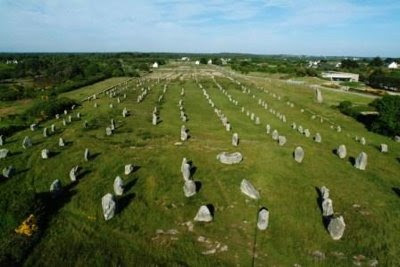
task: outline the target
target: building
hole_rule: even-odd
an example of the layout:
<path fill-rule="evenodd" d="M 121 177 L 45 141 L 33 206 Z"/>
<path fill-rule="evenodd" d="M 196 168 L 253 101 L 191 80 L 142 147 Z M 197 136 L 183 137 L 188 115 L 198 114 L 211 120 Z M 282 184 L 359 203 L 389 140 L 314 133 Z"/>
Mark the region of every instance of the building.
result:
<path fill-rule="evenodd" d="M 158 68 L 158 63 L 156 62 L 154 62 L 152 66 L 154 68 Z"/>
<path fill-rule="evenodd" d="M 358 82 L 359 80 L 359 74 L 349 73 L 341 72 L 330 71 L 326 72 L 322 72 L 321 76 L 324 78 L 330 79 L 332 81 L 343 81 Z"/>
<path fill-rule="evenodd" d="M 196 65 L 199 65 L 200 63 L 199 59 L 198 61 L 197 59 L 195 62 Z"/>
<path fill-rule="evenodd" d="M 213 59 L 209 59 L 207 63 L 209 65 L 211 65 L 213 63 L 212 60 Z"/>
<path fill-rule="evenodd" d="M 181 61 L 189 61 L 190 60 L 189 57 L 183 57 L 182 56 Z"/>
<path fill-rule="evenodd" d="M 389 64 L 388 67 L 390 69 L 398 69 L 399 65 L 398 67 L 398 63 L 394 62 L 393 62 Z"/>

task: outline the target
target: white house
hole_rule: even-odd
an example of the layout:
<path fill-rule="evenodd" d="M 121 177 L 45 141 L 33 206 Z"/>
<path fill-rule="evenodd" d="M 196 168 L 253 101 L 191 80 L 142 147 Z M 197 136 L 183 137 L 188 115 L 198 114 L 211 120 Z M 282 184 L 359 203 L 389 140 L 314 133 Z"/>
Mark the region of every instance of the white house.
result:
<path fill-rule="evenodd" d="M 200 61 L 198 60 L 194 62 L 196 63 L 194 64 L 199 65 L 200 63 Z"/>
<path fill-rule="evenodd" d="M 320 60 L 316 60 L 318 61 L 309 61 L 308 63 L 308 67 L 311 68 L 317 68 L 319 66 L 320 62 Z"/>
<path fill-rule="evenodd" d="M 339 62 L 335 65 L 336 68 L 340 68 L 342 64 L 343 63 Z"/>
<path fill-rule="evenodd" d="M 212 59 L 209 59 L 207 63 L 207 64 L 211 65 L 212 63 Z"/>
<path fill-rule="evenodd" d="M 157 62 L 154 62 L 152 66 L 154 68 L 158 68 L 158 66 L 159 66 Z"/>
<path fill-rule="evenodd" d="M 399 65 L 398 67 L 398 63 L 394 62 L 393 62 L 389 64 L 388 67 L 390 69 L 398 69 Z"/>
<path fill-rule="evenodd" d="M 189 57 L 183 57 L 182 56 L 181 61 L 189 61 Z"/>

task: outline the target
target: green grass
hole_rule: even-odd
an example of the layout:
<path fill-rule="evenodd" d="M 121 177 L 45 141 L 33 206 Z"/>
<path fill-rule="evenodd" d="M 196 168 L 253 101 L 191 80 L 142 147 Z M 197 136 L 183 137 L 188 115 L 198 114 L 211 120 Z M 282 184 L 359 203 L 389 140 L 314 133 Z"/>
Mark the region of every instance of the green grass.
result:
<path fill-rule="evenodd" d="M 296 263 L 306 266 L 352 266 L 353 256 L 361 254 L 370 259 L 377 258 L 381 266 L 395 266 L 400 264 L 398 256 L 400 252 L 398 224 L 400 219 L 400 199 L 391 188 L 400 187 L 398 178 L 400 145 L 383 136 L 367 132 L 361 124 L 341 114 L 334 106 L 345 99 L 361 105 L 368 103 L 371 98 L 322 89 L 325 102 L 321 105 L 313 102 L 313 90 L 303 86 L 290 85 L 277 80 L 266 81 L 258 78 L 238 79 L 252 90 L 256 98 L 243 94 L 237 85 L 225 78 L 215 78 L 239 102 L 239 106 L 233 105 L 217 88 L 209 76 L 197 76 L 217 106 L 228 116 L 233 128 L 232 132 L 226 132 L 190 74 L 217 70 L 204 66 L 196 68 L 181 68 L 181 79 L 170 80 L 164 102 L 159 107 L 162 122 L 156 126 L 151 125 L 151 113 L 162 90 L 164 82 L 151 81 L 153 88 L 142 104 L 135 103 L 139 91 L 127 90 L 127 99 L 120 104 L 114 99 L 102 96 L 97 109 L 87 101 L 75 112 L 81 112 L 82 120 L 74 122 L 66 128 L 61 126 L 61 121 L 49 121 L 44 126 L 56 123 L 59 132 L 48 138 L 41 137 L 41 129 L 35 132 L 23 131 L 10 137 L 6 146 L 15 154 L 0 163 L 2 167 L 12 164 L 19 170 L 27 170 L 0 184 L 3 202 L 5 198 L 18 210 L 25 207 L 16 194 L 26 195 L 29 189 L 38 193 L 47 192 L 52 181 L 59 178 L 65 187 L 70 184 L 68 174 L 73 165 L 79 164 L 87 173 L 71 191 L 71 197 L 66 199 L 50 218 L 50 222 L 23 262 L 27 266 L 75 265 L 80 266 L 120 266 L 177 265 L 200 266 L 234 265 L 249 266 L 253 263 L 253 244 L 256 239 L 255 266 L 291 266 Z M 335 212 L 343 215 L 347 226 L 344 236 L 340 241 L 333 241 L 323 226 L 315 188 L 323 185 L 330 189 Z M 111 221 L 103 221 L 100 197 L 113 190 L 113 181 L 119 174 L 129 186 L 124 196 L 117 199 L 125 206 Z M 183 180 L 179 170 L 183 156 L 191 159 L 197 168 L 193 178 L 203 184 L 200 192 L 190 199 L 185 198 L 182 190 Z M 0 212 L 0 244 L 7 244 L 15 235 L 12 230 L 29 214 L 25 209 L 16 214 L 12 208 Z M 363 150 L 367 153 L 369 162 L 366 171 L 358 171 L 347 160 L 341 160 L 331 152 L 341 144 L 347 145 L 348 155 L 354 157 Z M 193 233 L 181 224 L 193 219 L 199 207 L 209 203 L 215 206 L 215 220 L 209 224 L 195 223 Z M 182 86 L 185 88 L 184 105 L 189 120 L 186 124 L 192 137 L 180 147 L 173 144 L 179 140 L 180 126 L 178 103 Z M 222 151 L 241 151 L 245 160 L 238 165 L 224 166 L 214 158 Z M 270 225 L 266 231 L 255 234 L 256 211 L 263 206 L 270 210 Z M 228 251 L 209 255 L 201 255 L 208 248 L 196 240 L 200 235 L 228 246 Z M 244 178 L 250 180 L 261 193 L 260 201 L 249 200 L 239 191 L 240 181 Z M 292 121 L 322 135 L 323 143 L 317 144 L 289 128 Z M 106 88 L 111 84 L 100 83 L 62 95 L 80 99 Z M 288 138 L 287 144 L 281 148 L 264 132 L 267 122 Z M 259 97 L 267 101 L 270 106 L 286 115 L 286 125 L 256 104 Z M 342 126 L 342 134 L 332 130 L 329 123 L 311 119 L 310 111 L 323 115 L 331 121 Z M 262 125 L 256 126 L 240 111 L 241 105 L 260 116 Z M 291 155 L 297 144 L 305 148 L 305 158 L 302 164 L 296 164 Z M 166 235 L 156 236 L 156 229 L 178 229 L 177 241 Z M 107 137 L 104 130 L 112 117 L 116 120 L 117 128 L 115 135 Z M 24 135 L 30 135 L 36 143 L 30 150 L 23 151 L 21 144 Z M 133 163 L 141 167 L 128 177 L 123 175 L 124 164 Z M 40 152 L 44 147 L 60 153 L 47 160 L 40 159 Z M 98 155 L 88 163 L 82 159 L 85 147 Z M 251 85 L 263 87 L 282 96 L 281 102 Z M 326 252 L 326 260 L 317 262 L 311 254 L 316 250 Z M 240 145 L 236 148 L 231 147 L 231 136 L 234 131 L 239 133 Z M 381 143 L 388 143 L 390 152 L 382 155 L 376 147 Z M 56 146 L 60 136 L 73 143 L 61 149 Z M 356 135 L 365 137 L 369 144 L 362 146 L 353 140 Z M 122 110 L 126 106 L 131 112 L 131 116 L 123 119 Z M 82 129 L 83 120 L 89 120 L 90 129 Z M 336 252 L 344 252 L 345 260 L 332 255 Z M 296 104 L 292 109 L 286 105 L 288 100 Z M 361 208 L 355 209 L 352 204 L 359 204 Z M 111 101 L 115 108 L 108 108 Z M 165 69 L 163 75 L 170 75 Z"/>

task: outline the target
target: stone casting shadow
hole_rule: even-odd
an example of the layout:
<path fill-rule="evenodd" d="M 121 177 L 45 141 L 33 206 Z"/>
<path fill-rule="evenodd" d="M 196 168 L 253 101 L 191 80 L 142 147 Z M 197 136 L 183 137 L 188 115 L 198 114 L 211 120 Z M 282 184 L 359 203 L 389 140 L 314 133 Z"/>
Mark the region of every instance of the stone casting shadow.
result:
<path fill-rule="evenodd" d="M 122 212 L 130 203 L 135 197 L 135 193 L 131 193 L 124 195 L 117 199 L 117 203 L 116 214 L 118 214 Z"/>
<path fill-rule="evenodd" d="M 332 150 L 332 153 L 335 155 L 337 155 L 337 149 L 336 148 Z"/>
<path fill-rule="evenodd" d="M 93 160 L 97 158 L 100 154 L 101 156 L 101 153 L 99 152 L 92 154 L 89 156 L 89 160 Z"/>
<path fill-rule="evenodd" d="M 315 191 L 316 190 L 318 195 L 317 200 L 317 204 L 320 210 L 321 214 L 321 216 L 323 211 L 322 208 L 322 203 L 323 199 L 322 198 L 322 194 L 319 187 L 315 187 Z M 328 225 L 333 216 L 322 216 L 322 221 L 323 224 L 326 230 L 327 230 Z"/>

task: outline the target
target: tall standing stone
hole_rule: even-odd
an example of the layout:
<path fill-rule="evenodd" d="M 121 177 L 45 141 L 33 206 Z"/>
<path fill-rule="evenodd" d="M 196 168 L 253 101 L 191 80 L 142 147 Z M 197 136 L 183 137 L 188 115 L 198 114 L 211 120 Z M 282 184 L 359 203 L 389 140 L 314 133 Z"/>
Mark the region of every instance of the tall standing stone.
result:
<path fill-rule="evenodd" d="M 367 165 L 367 158 L 368 158 L 366 153 L 365 152 L 361 152 L 355 160 L 355 168 L 362 170 L 365 170 Z"/>
<path fill-rule="evenodd" d="M 4 144 L 4 140 L 3 135 L 0 135 L 0 146 L 3 146 Z"/>
<path fill-rule="evenodd" d="M 266 230 L 268 228 L 269 220 L 269 211 L 265 208 L 261 208 L 258 214 L 257 226 L 259 230 Z"/>
<path fill-rule="evenodd" d="M 74 182 L 78 179 L 78 176 L 79 166 L 77 166 L 73 167 L 70 171 L 69 176 L 71 181 Z"/>
<path fill-rule="evenodd" d="M 42 159 L 48 159 L 49 157 L 50 152 L 49 151 L 48 149 L 44 149 L 41 151 L 41 155 Z"/>
<path fill-rule="evenodd" d="M 333 204 L 331 199 L 329 198 L 327 198 L 322 201 L 322 212 L 324 217 L 330 216 L 334 214 L 333 208 Z"/>
<path fill-rule="evenodd" d="M 294 153 L 294 158 L 296 162 L 300 163 L 302 162 L 304 158 L 304 153 L 305 155 L 303 148 L 299 146 L 300 147 L 296 147 Z"/>
<path fill-rule="evenodd" d="M 186 180 L 183 187 L 184 194 L 186 197 L 190 197 L 196 194 L 196 185 L 194 181 L 190 180 Z"/>
<path fill-rule="evenodd" d="M 32 146 L 32 142 L 31 139 L 27 136 L 25 136 L 22 143 L 22 147 L 25 149 Z"/>
<path fill-rule="evenodd" d="M 180 135 L 181 141 L 186 141 L 188 137 L 187 130 L 185 126 L 183 124 L 181 127 L 181 137 Z"/>
<path fill-rule="evenodd" d="M 239 142 L 239 138 L 238 133 L 234 133 L 232 136 L 232 145 L 234 146 L 238 146 Z"/>
<path fill-rule="evenodd" d="M 54 133 L 56 128 L 55 129 L 55 124 L 52 124 L 50 130 L 51 128 L 51 132 Z"/>
<path fill-rule="evenodd" d="M 321 90 L 319 88 L 315 88 L 315 99 L 317 103 L 321 103 L 323 102 L 323 98 Z"/>
<path fill-rule="evenodd" d="M 116 210 L 116 203 L 114 199 L 114 196 L 110 193 L 108 193 L 102 197 L 102 205 L 103 213 L 105 220 L 109 220 L 113 218 Z"/>
<path fill-rule="evenodd" d="M 268 123 L 266 126 L 266 133 L 269 134 L 270 134 L 271 127 Z"/>
<path fill-rule="evenodd" d="M 115 194 L 118 196 L 119 196 L 123 195 L 124 189 L 124 185 L 123 181 L 120 176 L 117 176 L 114 181 L 113 187 L 114 189 Z"/>
<path fill-rule="evenodd" d="M 157 125 L 157 123 L 158 119 L 156 114 L 154 112 L 152 115 L 152 123 L 153 125 Z"/>
<path fill-rule="evenodd" d="M 190 164 L 186 163 L 183 163 L 182 168 L 182 174 L 185 181 L 189 180 L 191 176 L 190 168 L 191 168 Z"/>
<path fill-rule="evenodd" d="M 388 151 L 388 145 L 386 144 L 380 144 L 380 151 L 383 153 L 387 153 Z"/>
<path fill-rule="evenodd" d="M 65 145 L 63 138 L 60 137 L 59 140 L 59 147 L 64 147 Z"/>
<path fill-rule="evenodd" d="M 329 198 L 329 189 L 327 187 L 323 186 L 320 188 L 320 191 L 322 199 L 326 199 Z"/>

